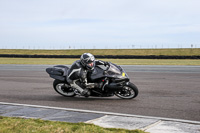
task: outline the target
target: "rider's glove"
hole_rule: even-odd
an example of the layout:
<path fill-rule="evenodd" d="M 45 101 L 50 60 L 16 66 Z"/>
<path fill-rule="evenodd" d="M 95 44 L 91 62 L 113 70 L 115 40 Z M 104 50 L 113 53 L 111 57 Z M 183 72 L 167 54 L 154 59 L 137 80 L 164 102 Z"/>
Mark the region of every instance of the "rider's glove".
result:
<path fill-rule="evenodd" d="M 104 62 L 104 66 L 110 65 L 109 64 L 109 62 Z"/>

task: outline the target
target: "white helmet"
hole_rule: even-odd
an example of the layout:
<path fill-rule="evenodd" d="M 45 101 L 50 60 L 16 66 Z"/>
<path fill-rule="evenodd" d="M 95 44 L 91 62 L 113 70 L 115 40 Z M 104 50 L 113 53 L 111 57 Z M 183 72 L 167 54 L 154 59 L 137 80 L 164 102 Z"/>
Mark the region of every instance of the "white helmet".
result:
<path fill-rule="evenodd" d="M 83 66 L 84 67 L 89 70 L 93 70 L 95 66 L 95 58 L 92 54 L 88 53 L 83 53 L 85 54 L 82 54 L 80 59 L 81 63 Z"/>

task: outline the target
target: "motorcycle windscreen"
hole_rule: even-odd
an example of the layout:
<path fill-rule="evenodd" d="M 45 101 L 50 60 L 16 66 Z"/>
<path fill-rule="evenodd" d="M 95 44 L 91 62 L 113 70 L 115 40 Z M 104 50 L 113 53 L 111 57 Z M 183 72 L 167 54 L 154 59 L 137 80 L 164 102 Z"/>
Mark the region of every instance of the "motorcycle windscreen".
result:
<path fill-rule="evenodd" d="M 123 73 L 119 70 L 120 69 L 115 66 L 116 65 L 111 64 L 110 63 L 110 67 L 107 72 L 108 72 L 109 75 L 121 75 Z"/>
<path fill-rule="evenodd" d="M 114 64 L 110 64 L 110 67 L 107 72 L 108 73 L 110 77 L 117 78 L 120 80 L 118 80 L 116 79 L 117 83 L 119 81 L 129 81 L 129 80 L 128 76 L 122 68 Z"/>

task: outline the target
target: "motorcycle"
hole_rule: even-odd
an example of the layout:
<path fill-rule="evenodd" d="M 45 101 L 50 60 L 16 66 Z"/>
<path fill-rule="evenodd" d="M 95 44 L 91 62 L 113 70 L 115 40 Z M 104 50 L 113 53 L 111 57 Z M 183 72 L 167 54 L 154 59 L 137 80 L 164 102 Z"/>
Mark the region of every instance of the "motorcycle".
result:
<path fill-rule="evenodd" d="M 123 68 L 113 63 L 109 62 L 107 66 L 101 65 L 95 66 L 94 70 L 90 73 L 89 73 L 87 77 L 89 82 L 86 87 L 89 88 L 91 93 L 90 96 L 99 97 L 111 97 L 115 95 L 120 98 L 125 99 L 131 99 L 135 98 L 138 94 L 138 88 L 132 83 L 131 83 L 129 78 L 127 74 L 123 69 Z M 46 71 L 49 75 L 51 78 L 55 79 L 53 83 L 53 87 L 57 93 L 58 93 L 63 96 L 68 97 L 73 97 L 77 95 L 81 95 L 78 89 L 71 87 L 69 83 L 67 81 L 67 73 L 69 68 L 67 66 L 63 65 L 58 65 L 46 69 Z M 93 84 L 96 83 L 101 83 L 99 82 L 103 82 L 103 84 L 101 88 L 94 88 Z"/>

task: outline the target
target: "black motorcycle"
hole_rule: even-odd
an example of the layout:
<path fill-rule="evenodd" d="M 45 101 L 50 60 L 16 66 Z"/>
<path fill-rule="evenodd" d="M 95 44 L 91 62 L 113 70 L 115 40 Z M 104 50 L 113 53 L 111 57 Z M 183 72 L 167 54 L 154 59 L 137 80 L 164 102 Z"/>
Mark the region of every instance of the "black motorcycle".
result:
<path fill-rule="evenodd" d="M 130 99 L 135 98 L 138 94 L 138 88 L 132 83 L 131 83 L 129 78 L 126 72 L 119 66 L 115 64 L 108 62 L 110 63 L 106 66 L 102 65 L 96 66 L 92 73 L 89 73 L 87 78 L 89 83 L 86 87 L 90 89 L 91 93 L 90 97 L 91 96 L 98 97 L 110 97 L 115 95 L 123 99 Z M 50 68 L 47 68 L 46 71 L 50 76 L 51 78 L 55 79 L 53 83 L 53 86 L 56 92 L 63 96 L 69 97 L 73 97 L 77 95 L 81 96 L 80 95 L 80 92 L 75 88 L 71 87 L 69 83 L 67 81 L 67 73 L 69 68 L 66 66 L 62 65 L 58 65 Z M 93 83 L 101 83 L 99 82 L 103 82 L 102 88 L 93 88 Z"/>

